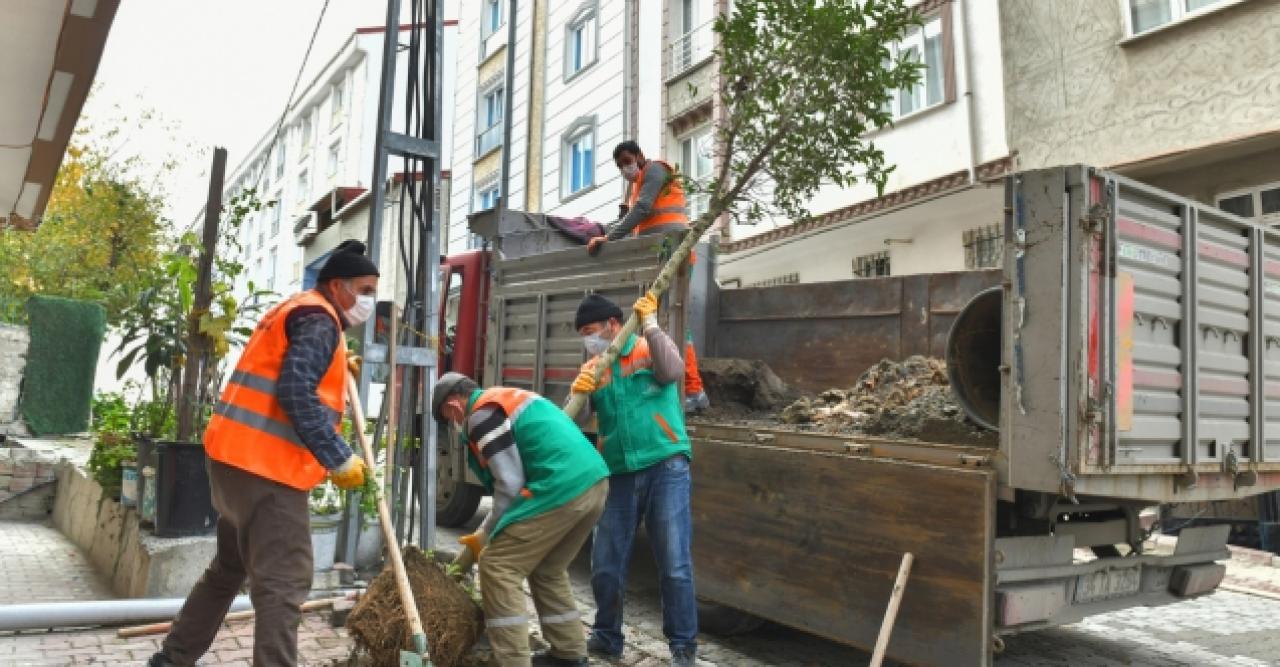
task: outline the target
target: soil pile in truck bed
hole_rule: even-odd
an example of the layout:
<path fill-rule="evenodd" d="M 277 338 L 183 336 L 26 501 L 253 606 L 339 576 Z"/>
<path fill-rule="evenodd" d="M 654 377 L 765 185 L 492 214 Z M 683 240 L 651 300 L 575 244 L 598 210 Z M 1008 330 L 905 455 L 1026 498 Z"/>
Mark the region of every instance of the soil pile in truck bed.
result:
<path fill-rule="evenodd" d="M 891 438 L 907 438 L 930 442 L 997 446 L 998 433 L 983 428 L 969 419 L 952 395 L 943 360 L 916 355 L 900 362 L 884 359 L 863 373 L 851 389 L 829 389 L 815 398 L 802 398 L 787 406 L 777 417 L 786 424 L 809 425 L 823 431 L 860 433 Z"/>
<path fill-rule="evenodd" d="M 719 420 L 751 418 L 778 411 L 799 397 L 799 393 L 789 388 L 772 370 L 767 364 L 759 360 L 732 358 L 699 358 L 699 371 L 712 407 L 701 416 L 708 419 Z"/>

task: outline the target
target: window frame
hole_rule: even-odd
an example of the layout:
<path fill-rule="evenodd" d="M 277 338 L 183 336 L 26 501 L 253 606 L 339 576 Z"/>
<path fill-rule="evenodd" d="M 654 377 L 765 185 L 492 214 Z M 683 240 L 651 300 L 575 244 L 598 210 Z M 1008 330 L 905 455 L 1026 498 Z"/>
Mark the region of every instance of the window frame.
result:
<path fill-rule="evenodd" d="M 279 184 L 283 182 L 286 172 L 286 161 L 287 159 L 284 142 L 278 140 L 275 144 L 275 149 L 277 153 L 275 157 L 275 177 L 274 181 Z"/>
<path fill-rule="evenodd" d="M 1186 6 L 1187 0 L 1162 0 L 1171 9 L 1170 20 L 1146 29 L 1140 32 L 1135 32 L 1133 23 L 1132 4 L 1133 0 L 1119 0 L 1123 29 L 1123 38 L 1120 43 L 1125 43 L 1167 30 L 1182 24 L 1229 8 L 1247 1 L 1248 0 L 1215 0 L 1212 4 L 1193 10 L 1187 11 Z"/>
<path fill-rule="evenodd" d="M 331 84 L 330 91 L 330 128 L 331 130 L 340 126 L 345 116 L 347 109 L 347 84 L 345 75 L 341 75 Z"/>
<path fill-rule="evenodd" d="M 1221 204 L 1222 200 L 1248 195 L 1253 206 L 1254 216 L 1237 216 L 1268 226 L 1280 224 L 1280 211 L 1264 213 L 1262 206 L 1262 193 L 1265 191 L 1280 190 L 1280 181 L 1274 181 L 1241 188 L 1221 191 L 1213 195 L 1213 206 L 1221 210 Z M 1227 213 L 1232 216 L 1237 214 Z"/>
<path fill-rule="evenodd" d="M 698 174 L 692 167 L 698 163 L 700 155 L 699 143 L 705 141 L 708 149 L 713 150 L 714 134 L 712 125 L 708 124 L 694 129 L 677 138 L 678 152 L 677 164 L 680 172 L 685 178 L 694 181 L 700 181 L 711 178 L 715 171 L 715 153 L 705 156 L 708 162 L 708 170 L 706 174 Z M 690 220 L 697 220 L 709 207 L 709 193 L 699 193 L 691 195 L 687 194 Z M 685 156 L 686 144 L 688 144 L 690 161 L 686 163 Z"/>
<path fill-rule="evenodd" d="M 308 201 L 312 187 L 309 169 L 304 168 L 299 172 L 295 182 L 295 191 L 297 199 L 295 208 L 300 211 L 305 209 L 309 202 Z"/>
<path fill-rule="evenodd" d="M 341 158 L 342 140 L 339 138 L 331 142 L 326 153 L 326 175 L 331 183 L 335 182 L 338 174 L 341 169 Z"/>
<path fill-rule="evenodd" d="M 506 16 L 506 12 L 503 6 L 503 0 L 487 0 L 482 7 L 481 16 L 481 36 L 482 40 L 486 39 L 491 36 L 498 33 L 505 24 Z M 496 8 L 497 22 L 494 26 L 493 13 Z"/>
<path fill-rule="evenodd" d="M 501 184 L 498 172 L 494 172 L 480 179 L 473 181 L 471 204 L 472 213 L 487 210 L 497 206 L 498 199 L 501 195 Z M 493 192 L 494 196 L 494 202 L 488 206 L 482 206 L 482 201 L 489 192 Z"/>
<path fill-rule="evenodd" d="M 852 258 L 852 265 L 853 277 L 856 279 L 870 279 L 886 277 L 892 277 L 892 273 L 891 256 L 889 251 L 885 250 L 861 255 L 857 255 Z M 858 272 L 860 260 L 866 262 L 873 267 L 875 272 L 869 275 L 863 275 Z M 881 270 L 880 260 L 883 260 L 883 273 L 878 272 Z"/>
<path fill-rule="evenodd" d="M 498 131 L 490 146 L 484 148 L 484 137 L 489 132 L 502 127 L 506 110 L 505 83 L 499 75 L 494 82 L 480 88 L 477 95 L 475 146 L 475 156 L 477 160 L 502 147 L 504 138 L 502 131 Z M 488 99 L 498 93 L 497 108 L 498 115 L 496 123 L 488 126 L 487 115 L 489 110 Z M 481 118 L 485 119 L 483 124 Z"/>
<path fill-rule="evenodd" d="M 918 44 L 919 52 L 926 65 L 926 69 L 918 85 L 923 97 L 923 105 L 904 113 L 900 110 L 904 89 L 896 89 L 889 91 L 891 116 L 895 123 L 948 105 L 956 101 L 956 76 L 954 22 L 952 16 L 952 3 L 948 1 L 936 10 L 922 17 L 922 23 L 918 28 L 902 39 L 889 45 L 890 60 L 897 59 L 904 45 L 910 42 Z M 929 26 L 937 21 L 942 52 L 939 65 L 940 73 L 941 95 L 939 100 L 932 104 L 928 104 L 928 74 L 926 49 Z"/>
<path fill-rule="evenodd" d="M 1002 224 L 998 222 L 967 229 L 962 234 L 962 246 L 964 250 L 966 270 L 981 270 L 1002 268 L 1004 259 L 1004 229 Z M 982 260 L 988 257 L 992 258 L 992 263 L 984 264 Z"/>
<path fill-rule="evenodd" d="M 595 189 L 598 185 L 596 177 L 599 154 L 598 129 L 595 115 L 579 117 L 561 134 L 560 149 L 560 199 L 561 203 L 573 200 Z M 590 172 L 589 181 L 577 190 L 572 190 L 572 146 L 585 136 L 590 136 L 591 143 Z"/>
<path fill-rule="evenodd" d="M 299 125 L 299 134 L 300 152 L 299 161 L 305 160 L 310 154 L 311 146 L 314 142 L 314 125 L 312 120 L 310 110 L 302 115 Z"/>
<path fill-rule="evenodd" d="M 566 26 L 564 35 L 563 72 L 563 82 L 567 83 L 576 78 L 599 61 L 599 48 L 600 26 L 598 1 L 590 0 L 580 6 Z M 582 64 L 576 69 L 570 70 L 571 59 L 575 52 L 574 35 L 580 30 L 584 36 L 589 35 L 590 42 L 588 46 L 590 53 L 584 54 Z"/>

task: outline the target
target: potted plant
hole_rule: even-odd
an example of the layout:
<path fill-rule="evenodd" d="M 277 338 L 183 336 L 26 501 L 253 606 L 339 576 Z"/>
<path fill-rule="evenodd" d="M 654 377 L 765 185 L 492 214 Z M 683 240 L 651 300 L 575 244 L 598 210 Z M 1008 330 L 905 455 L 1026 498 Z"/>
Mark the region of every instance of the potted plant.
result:
<path fill-rule="evenodd" d="M 107 497 L 119 502 L 122 485 L 123 471 L 121 464 L 136 457 L 136 449 L 130 436 L 131 413 L 123 396 L 116 393 L 104 393 L 95 397 L 92 404 L 92 427 L 94 435 L 94 445 L 88 461 L 88 468 L 92 477 L 102 488 Z"/>
<path fill-rule="evenodd" d="M 331 569 L 335 561 L 337 545 L 337 531 L 342 518 L 343 494 L 330 481 L 326 480 L 311 491 L 309 502 L 310 512 L 311 536 L 314 564 L 314 569 L 319 571 Z"/>

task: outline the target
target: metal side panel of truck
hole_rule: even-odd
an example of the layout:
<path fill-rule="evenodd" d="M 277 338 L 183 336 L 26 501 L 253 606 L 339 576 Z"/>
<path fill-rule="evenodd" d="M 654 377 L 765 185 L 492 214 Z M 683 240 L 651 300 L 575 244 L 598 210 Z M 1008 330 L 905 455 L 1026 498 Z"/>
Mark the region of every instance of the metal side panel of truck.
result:
<path fill-rule="evenodd" d="M 1280 432 L 1272 433 L 1280 387 L 1280 313 L 1271 276 L 1280 277 L 1280 253 L 1270 232 L 1239 218 L 1099 170 L 1076 166 L 1021 173 L 1006 179 L 1005 265 L 1001 271 L 926 275 L 718 291 L 713 280 L 714 252 L 702 252 L 690 278 L 667 298 L 668 331 L 694 331 L 703 355 L 755 358 L 770 364 L 784 381 L 808 390 L 851 384 L 873 356 L 944 355 L 949 341 L 969 341 L 952 372 L 967 399 L 1000 427 L 1000 447 L 954 446 L 789 430 L 772 424 L 691 420 L 695 574 L 700 597 L 854 646 L 871 647 L 903 552 L 916 557 L 889 651 L 891 658 L 915 665 L 989 665 L 1008 634 L 1041 628 L 1120 608 L 1166 603 L 1215 590 L 1223 575 L 1227 525 L 1186 528 L 1171 552 L 1145 553 L 1140 510 L 1152 504 L 1247 498 L 1280 487 Z M 599 258 L 559 243 L 544 229 L 507 229 L 489 219 L 492 243 L 483 376 L 486 383 L 530 387 L 560 401 L 584 356 L 571 317 L 582 295 L 596 290 L 626 307 L 657 273 L 666 241 L 646 237 L 610 244 Z"/>

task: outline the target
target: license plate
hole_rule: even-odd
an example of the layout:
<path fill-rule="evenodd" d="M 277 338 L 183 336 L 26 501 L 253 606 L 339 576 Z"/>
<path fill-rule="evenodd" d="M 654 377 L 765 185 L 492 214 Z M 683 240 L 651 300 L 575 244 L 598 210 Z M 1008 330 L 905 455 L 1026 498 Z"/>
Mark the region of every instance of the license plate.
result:
<path fill-rule="evenodd" d="M 1123 597 L 1137 593 L 1140 587 L 1141 575 L 1141 566 L 1133 566 L 1096 572 L 1078 576 L 1077 583 L 1075 601 L 1081 603 Z"/>

